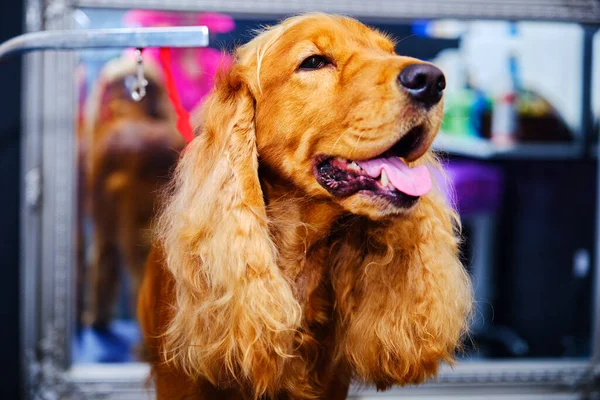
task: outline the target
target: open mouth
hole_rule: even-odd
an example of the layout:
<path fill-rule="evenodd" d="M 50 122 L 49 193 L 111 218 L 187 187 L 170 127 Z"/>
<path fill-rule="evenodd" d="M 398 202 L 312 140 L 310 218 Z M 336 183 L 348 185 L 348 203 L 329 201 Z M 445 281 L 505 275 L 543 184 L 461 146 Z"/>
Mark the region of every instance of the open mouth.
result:
<path fill-rule="evenodd" d="M 431 179 L 426 166 L 409 167 L 403 159 L 409 158 L 419 146 L 423 133 L 423 126 L 414 127 L 393 146 L 379 156 L 366 160 L 350 160 L 338 157 L 321 157 L 316 159 L 314 173 L 318 182 L 331 194 L 337 197 L 345 197 L 358 193 L 379 197 L 388 201 L 397 207 L 408 208 L 431 189 Z"/>

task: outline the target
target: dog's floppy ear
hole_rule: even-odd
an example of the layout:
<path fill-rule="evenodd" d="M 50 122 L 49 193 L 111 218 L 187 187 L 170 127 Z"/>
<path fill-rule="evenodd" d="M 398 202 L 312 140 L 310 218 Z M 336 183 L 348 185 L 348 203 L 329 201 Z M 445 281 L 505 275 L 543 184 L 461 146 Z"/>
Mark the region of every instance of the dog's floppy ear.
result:
<path fill-rule="evenodd" d="M 224 381 L 235 379 L 239 382 L 251 384 L 257 396 L 267 393 L 275 386 L 291 348 L 294 334 L 300 322 L 301 310 L 290 285 L 276 265 L 276 250 L 268 231 L 266 210 L 258 174 L 258 163 L 254 117 L 255 101 L 242 66 L 236 64 L 228 74 L 223 74 L 217 81 L 214 92 L 207 98 L 201 116 L 202 125 L 195 140 L 189 145 L 177 168 L 172 194 L 158 224 L 158 232 L 166 257 L 166 266 L 175 279 L 176 297 L 172 319 L 166 333 L 164 354 L 193 378 L 202 377 L 218 387 Z"/>

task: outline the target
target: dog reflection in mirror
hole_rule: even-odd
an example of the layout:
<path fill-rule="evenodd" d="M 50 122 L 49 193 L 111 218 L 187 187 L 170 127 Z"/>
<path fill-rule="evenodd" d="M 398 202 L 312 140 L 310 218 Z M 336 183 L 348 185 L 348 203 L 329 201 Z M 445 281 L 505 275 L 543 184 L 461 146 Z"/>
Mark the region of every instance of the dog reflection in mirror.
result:
<path fill-rule="evenodd" d="M 146 67 L 147 86 L 146 95 L 139 103 L 131 99 L 131 86 L 136 73 L 134 59 L 122 57 L 107 64 L 103 69 L 88 102 L 85 115 L 86 123 L 82 139 L 85 151 L 81 158 L 83 179 L 82 210 L 86 209 L 92 219 L 89 304 L 83 321 L 99 330 L 107 330 L 114 316 L 116 303 L 124 269 L 129 279 L 133 315 L 151 243 L 151 222 L 158 208 L 159 193 L 171 176 L 184 143 L 175 126 L 174 114 L 166 93 L 156 71 Z M 79 243 L 83 246 L 83 227 L 80 221 Z"/>
<path fill-rule="evenodd" d="M 444 77 L 439 69 L 422 61 L 396 55 L 392 40 L 352 19 L 319 14 L 293 17 L 267 30 L 237 50 L 235 65 L 218 79 L 199 116 L 197 136 L 178 163 L 174 180 L 157 225 L 157 236 L 139 298 L 138 311 L 146 342 L 151 352 L 157 395 L 160 399 L 345 399 L 351 382 L 374 385 L 382 391 L 396 385 L 419 383 L 436 374 L 440 362 L 450 362 L 466 331 L 472 300 L 469 278 L 458 257 L 458 218 L 434 182 L 432 171 L 440 166 L 429 148 L 441 124 Z"/>

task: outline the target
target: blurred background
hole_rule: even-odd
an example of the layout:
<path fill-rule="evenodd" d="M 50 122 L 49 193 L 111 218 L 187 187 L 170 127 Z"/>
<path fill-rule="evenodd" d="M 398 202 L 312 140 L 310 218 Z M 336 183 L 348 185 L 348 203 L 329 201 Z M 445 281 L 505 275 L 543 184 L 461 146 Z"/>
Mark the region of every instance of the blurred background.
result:
<path fill-rule="evenodd" d="M 465 360 L 587 360 L 593 355 L 594 283 L 597 260 L 597 152 L 600 111 L 600 35 L 595 27 L 573 23 L 493 20 L 387 20 L 363 18 L 364 22 L 398 38 L 397 53 L 435 62 L 446 74 L 445 117 L 435 145 L 455 186 L 446 188 L 448 196 L 458 207 L 464 227 L 463 260 L 474 282 L 477 310 L 471 337 L 462 356 Z M 130 98 L 136 72 L 134 50 L 77 51 L 73 86 L 76 91 L 77 197 L 75 285 L 73 308 L 75 315 L 70 345 L 74 364 L 119 364 L 143 361 L 134 303 L 149 245 L 149 226 L 160 201 L 156 194 L 166 183 L 184 143 L 174 129 L 174 114 L 165 90 L 164 74 L 155 49 L 143 51 L 144 69 L 148 81 L 147 96 L 139 103 Z M 204 12 L 195 13 L 129 9 L 115 10 L 84 8 L 74 12 L 76 29 L 152 26 L 207 25 L 211 34 L 209 48 L 173 49 L 172 69 L 183 106 L 192 113 L 209 91 L 219 65 L 230 62 L 229 52 L 236 46 L 249 40 L 256 28 L 277 23 L 277 19 Z M 7 94 L 1 98 L 0 141 L 4 172 L 0 181 L 2 226 L 9 227 L 0 239 L 8 276 L 0 285 L 0 305 L 7 318 L 16 320 L 18 267 L 14 229 L 18 225 L 19 107 L 18 60 L 0 66 L 0 85 Z M 22 12 L 0 1 L 0 42 L 21 32 Z M 0 339 L 17 340 L 8 330 Z M 15 388 L 9 381 L 2 389 L 10 393 Z M 14 362 L 18 362 L 17 354 L 8 354 Z M 585 114 L 589 105 L 594 115 Z"/>

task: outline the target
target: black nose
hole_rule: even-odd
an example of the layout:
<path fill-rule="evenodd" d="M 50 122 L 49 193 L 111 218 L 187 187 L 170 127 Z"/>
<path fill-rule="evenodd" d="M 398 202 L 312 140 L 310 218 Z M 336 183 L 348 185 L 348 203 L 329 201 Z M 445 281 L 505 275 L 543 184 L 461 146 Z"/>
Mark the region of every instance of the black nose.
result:
<path fill-rule="evenodd" d="M 438 103 L 446 86 L 445 77 L 440 69 L 430 64 L 412 64 L 402 70 L 398 78 L 402 86 L 406 89 L 413 99 L 429 107 Z"/>

